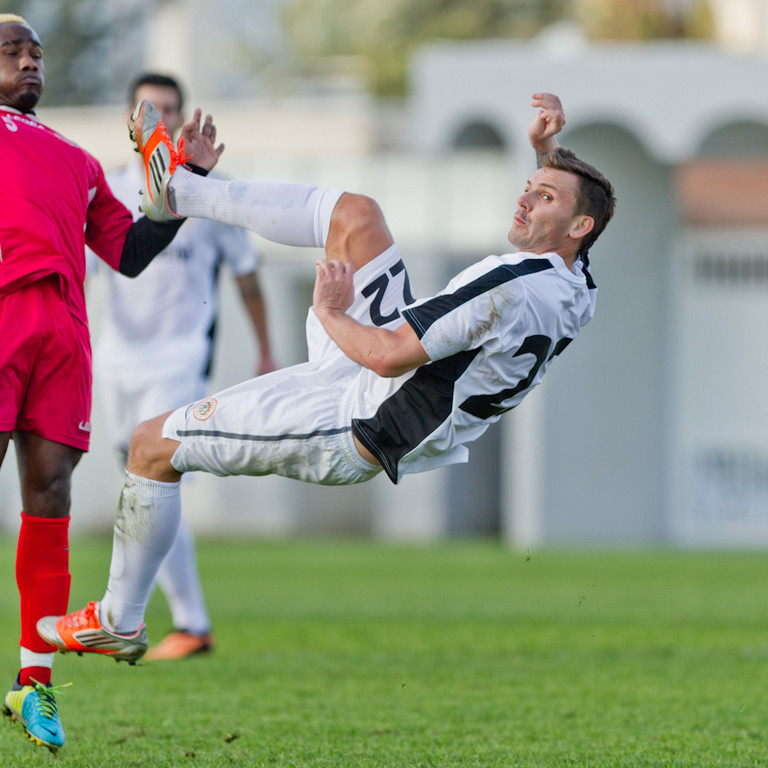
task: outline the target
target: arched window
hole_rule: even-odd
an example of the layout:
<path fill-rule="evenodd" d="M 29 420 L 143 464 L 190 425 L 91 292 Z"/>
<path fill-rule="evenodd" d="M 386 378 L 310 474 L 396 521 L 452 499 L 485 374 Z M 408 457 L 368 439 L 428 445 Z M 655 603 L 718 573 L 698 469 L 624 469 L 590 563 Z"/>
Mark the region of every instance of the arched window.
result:
<path fill-rule="evenodd" d="M 478 122 L 474 122 L 466 125 L 457 132 L 451 144 L 452 149 L 482 149 L 503 152 L 506 148 L 504 139 L 501 135 L 494 127 L 486 123 Z"/>
<path fill-rule="evenodd" d="M 760 157 L 765 158 L 768 154 L 768 125 L 760 122 L 743 121 L 722 125 L 705 137 L 701 145 L 699 154 L 704 157 Z"/>

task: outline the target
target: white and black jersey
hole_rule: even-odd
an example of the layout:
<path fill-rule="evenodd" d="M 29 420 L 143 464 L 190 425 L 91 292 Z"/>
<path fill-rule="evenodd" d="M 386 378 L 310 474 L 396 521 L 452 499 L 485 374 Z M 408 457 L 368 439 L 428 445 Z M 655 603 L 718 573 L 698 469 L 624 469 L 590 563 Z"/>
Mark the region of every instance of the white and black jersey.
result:
<path fill-rule="evenodd" d="M 432 362 L 417 369 L 369 417 L 353 419 L 353 433 L 378 459 L 389 476 L 396 483 L 405 473 L 418 472 L 437 466 L 466 460 L 466 444 L 476 439 L 505 412 L 516 406 L 541 380 L 551 361 L 570 343 L 593 315 L 596 288 L 579 261 L 571 272 L 558 254 L 537 255 L 522 253 L 511 255 L 491 256 L 461 272 L 439 295 L 404 308 L 403 316 L 417 334 Z"/>
<path fill-rule="evenodd" d="M 383 469 L 395 483 L 405 475 L 467 460 L 466 444 L 478 438 L 500 415 L 516 405 L 541 379 L 551 360 L 571 341 L 592 315 L 595 289 L 579 262 L 571 272 L 557 254 L 491 256 L 460 273 L 438 297 L 412 302 L 409 280 L 397 247 L 393 246 L 354 273 L 355 299 L 347 313 L 360 323 L 392 330 L 407 321 L 415 330 L 432 361 L 399 377 L 382 377 L 352 361 L 332 342 L 312 311 L 307 322 L 310 361 L 258 377 L 175 411 L 164 423 L 163 436 L 180 442 L 171 462 L 181 472 L 202 470 L 218 475 L 279 475 L 314 483 L 338 485 L 365 482 Z M 376 457 L 382 466 L 366 463 L 354 446 L 353 433 Z"/>

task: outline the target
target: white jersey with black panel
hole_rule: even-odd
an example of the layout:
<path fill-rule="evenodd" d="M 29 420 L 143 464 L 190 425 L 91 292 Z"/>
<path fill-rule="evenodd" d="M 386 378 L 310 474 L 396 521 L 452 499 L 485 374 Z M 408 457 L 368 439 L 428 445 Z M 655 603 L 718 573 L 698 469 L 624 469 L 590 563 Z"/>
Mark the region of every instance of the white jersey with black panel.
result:
<path fill-rule="evenodd" d="M 406 321 L 415 329 L 432 361 L 399 377 L 382 377 L 350 360 L 329 338 L 312 312 L 307 324 L 311 361 L 247 381 L 176 411 L 165 421 L 162 436 L 180 442 L 171 464 L 181 472 L 202 470 L 219 475 L 281 475 L 313 483 L 344 484 L 366 481 L 382 468 L 395 483 L 405 475 L 467 460 L 469 444 L 537 385 L 551 362 L 592 318 L 596 289 L 579 262 L 571 272 L 557 254 L 491 256 L 463 271 L 438 296 L 418 302 L 410 302 L 410 286 L 397 247 L 393 246 L 355 273 L 355 300 L 347 313 L 362 324 L 391 329 Z M 352 433 L 376 456 L 382 467 L 367 464 L 354 448 Z"/>
<path fill-rule="evenodd" d="M 467 459 L 466 444 L 476 439 L 505 412 L 516 406 L 540 381 L 553 359 L 575 338 L 594 313 L 596 289 L 580 261 L 570 271 L 558 254 L 519 253 L 488 257 L 458 274 L 441 294 L 403 309 L 403 316 L 417 334 L 432 362 L 420 367 L 372 410 L 372 395 L 378 388 L 372 372 L 361 371 L 358 386 L 358 409 L 353 422 L 354 433 L 378 459 L 395 483 L 406 473 L 417 472 Z"/>

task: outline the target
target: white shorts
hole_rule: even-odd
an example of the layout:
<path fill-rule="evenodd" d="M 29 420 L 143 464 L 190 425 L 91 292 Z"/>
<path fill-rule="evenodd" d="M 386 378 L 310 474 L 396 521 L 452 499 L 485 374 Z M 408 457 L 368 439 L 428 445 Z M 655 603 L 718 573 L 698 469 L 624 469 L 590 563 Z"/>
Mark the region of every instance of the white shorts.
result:
<path fill-rule="evenodd" d="M 171 414 L 164 424 L 163 436 L 181 442 L 172 459 L 173 466 L 180 472 L 202 470 L 219 476 L 275 474 L 317 484 L 342 485 L 364 482 L 377 474 L 382 468 L 363 460 L 354 444 L 350 424 L 347 380 L 339 378 L 336 371 L 319 363 L 308 363 L 276 371 L 245 382 Z"/>
<path fill-rule="evenodd" d="M 380 472 L 382 468 L 363 459 L 355 447 L 351 429 L 352 400 L 356 393 L 352 385 L 361 369 L 346 357 L 326 335 L 311 311 L 307 327 L 311 362 L 283 369 L 245 382 L 184 408 L 177 409 L 165 422 L 162 436 L 180 442 L 171 463 L 179 472 L 204 471 L 221 476 L 275 474 L 316 484 L 343 485 L 367 481 Z M 410 290 L 397 247 L 393 246 L 355 273 L 356 299 L 348 313 L 360 322 L 381 327 L 395 327 L 403 322 L 399 309 L 409 302 Z"/>

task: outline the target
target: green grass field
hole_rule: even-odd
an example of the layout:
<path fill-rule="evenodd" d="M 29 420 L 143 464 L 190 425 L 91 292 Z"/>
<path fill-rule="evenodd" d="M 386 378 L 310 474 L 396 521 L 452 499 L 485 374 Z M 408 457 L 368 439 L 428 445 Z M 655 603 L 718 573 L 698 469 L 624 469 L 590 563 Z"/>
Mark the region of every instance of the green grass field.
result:
<path fill-rule="evenodd" d="M 758 766 L 768 765 L 768 562 L 763 554 L 552 552 L 519 554 L 492 543 L 471 542 L 424 547 L 385 546 L 362 541 L 268 543 L 256 541 L 204 541 L 199 544 L 200 565 L 219 643 L 212 657 L 131 667 L 98 657 L 57 657 L 55 682 L 74 682 L 59 699 L 68 744 L 55 756 L 26 742 L 18 725 L 0 723 L 0 765 L 5 766 L 285 766 L 505 766 L 545 767 Z M 72 608 L 102 596 L 111 544 L 103 538 L 72 542 Z M 18 665 L 16 602 L 13 571 L 14 542 L 5 538 L 0 554 L 2 642 L 0 657 L 9 684 Z M 151 639 L 159 639 L 169 627 L 163 601 L 155 595 L 147 621 Z"/>

